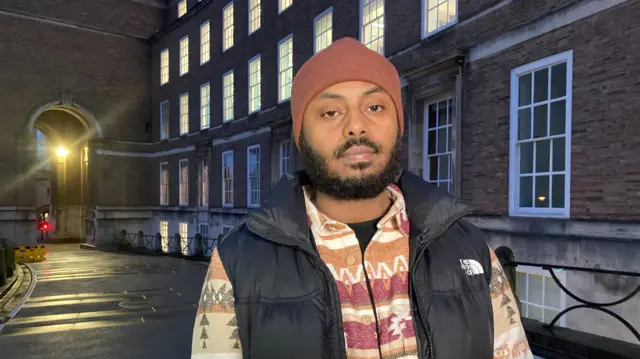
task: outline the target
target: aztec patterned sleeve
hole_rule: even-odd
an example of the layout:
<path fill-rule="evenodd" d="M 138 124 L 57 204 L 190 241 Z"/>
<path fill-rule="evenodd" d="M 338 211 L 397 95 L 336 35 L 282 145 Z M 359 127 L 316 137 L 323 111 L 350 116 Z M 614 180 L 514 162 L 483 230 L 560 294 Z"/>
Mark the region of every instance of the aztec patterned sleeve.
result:
<path fill-rule="evenodd" d="M 202 290 L 193 330 L 191 359 L 242 359 L 234 302 L 233 288 L 224 268 L 217 250 L 214 249 Z"/>
<path fill-rule="evenodd" d="M 494 320 L 494 359 L 533 359 L 526 335 L 520 319 L 520 315 L 517 303 L 507 278 L 499 261 L 494 251 L 490 248 L 492 267 L 490 290 Z"/>

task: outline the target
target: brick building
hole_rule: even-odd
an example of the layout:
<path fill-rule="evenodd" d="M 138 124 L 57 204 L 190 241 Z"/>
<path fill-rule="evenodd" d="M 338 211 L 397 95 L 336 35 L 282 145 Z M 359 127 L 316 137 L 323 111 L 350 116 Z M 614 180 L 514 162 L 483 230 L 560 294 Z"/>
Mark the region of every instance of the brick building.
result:
<path fill-rule="evenodd" d="M 113 39 L 113 46 L 99 45 L 113 59 L 100 70 L 76 76 L 77 98 L 90 82 L 106 103 L 84 100 L 102 134 L 93 136 L 87 148 L 87 236 L 90 241 L 110 241 L 119 230 L 191 237 L 198 233 L 213 238 L 243 221 L 248 212 L 262 204 L 282 174 L 302 166 L 291 137 L 288 97 L 291 79 L 306 59 L 338 37 L 353 36 L 386 56 L 396 65 L 402 77 L 406 124 L 404 161 L 406 168 L 458 196 L 477 210 L 469 219 L 488 232 L 492 246 L 509 245 L 518 260 L 640 272 L 640 172 L 638 112 L 640 56 L 640 28 L 633 16 L 640 12 L 640 2 L 633 0 L 378 0 L 168 1 L 158 9 L 141 0 L 126 5 L 147 11 L 142 19 L 161 18 L 164 22 L 104 24 L 143 32 L 158 29 L 146 42 Z M 525 316 L 544 321 L 575 302 L 555 288 L 548 274 L 535 268 L 520 267 L 517 284 Z M 558 277 L 577 295 L 600 302 L 621 298 L 638 285 L 637 281 L 561 270 Z M 559 325 L 625 340 L 633 340 L 629 331 L 601 314 L 570 312 Z M 613 310 L 628 318 L 640 318 L 639 298 Z M 39 95 L 16 114 L 25 117 L 34 103 L 52 95 Z M 5 204 L 28 206 L 30 202 L 6 198 Z M 15 74 L 21 65 L 15 60 L 13 71 L 0 70 L 0 74 Z M 77 69 L 91 69 L 85 57 Z M 96 86 L 123 83 L 125 87 Z M 13 14 L 14 22 L 27 21 Z"/>

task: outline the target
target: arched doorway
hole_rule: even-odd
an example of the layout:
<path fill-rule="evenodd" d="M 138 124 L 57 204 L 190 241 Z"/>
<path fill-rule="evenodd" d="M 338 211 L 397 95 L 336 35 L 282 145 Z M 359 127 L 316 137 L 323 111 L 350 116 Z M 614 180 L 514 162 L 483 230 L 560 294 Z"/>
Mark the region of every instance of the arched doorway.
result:
<path fill-rule="evenodd" d="M 59 101 L 52 101 L 38 107 L 29 117 L 26 130 L 32 136 L 35 143 L 34 200 L 37 219 L 48 219 L 49 226 L 47 231 L 38 234 L 38 240 L 77 241 L 85 241 L 85 221 L 87 208 L 88 160 L 88 143 L 90 139 L 102 137 L 102 130 L 92 114 L 82 106 L 65 99 Z"/>

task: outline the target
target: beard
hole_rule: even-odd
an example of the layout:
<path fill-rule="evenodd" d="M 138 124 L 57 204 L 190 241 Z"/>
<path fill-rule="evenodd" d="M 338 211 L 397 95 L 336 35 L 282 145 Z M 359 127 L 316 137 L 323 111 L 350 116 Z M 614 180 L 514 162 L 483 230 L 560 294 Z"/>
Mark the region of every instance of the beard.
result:
<path fill-rule="evenodd" d="M 375 198 L 385 190 L 389 184 L 394 183 L 401 170 L 400 158 L 403 147 L 402 138 L 399 131 L 390 153 L 389 159 L 382 170 L 377 173 L 365 174 L 363 171 L 371 166 L 371 163 L 359 163 L 351 166 L 352 169 L 360 171 L 359 175 L 343 178 L 329 170 L 328 159 L 315 150 L 307 140 L 303 130 L 300 136 L 300 151 L 307 169 L 307 173 L 315 189 L 324 194 L 339 200 L 357 200 Z M 364 137 L 357 139 L 353 138 L 346 142 L 332 154 L 332 159 L 336 160 L 342 158 L 347 150 L 354 146 L 366 146 L 373 149 L 375 153 L 379 153 L 383 150 L 381 146 Z"/>

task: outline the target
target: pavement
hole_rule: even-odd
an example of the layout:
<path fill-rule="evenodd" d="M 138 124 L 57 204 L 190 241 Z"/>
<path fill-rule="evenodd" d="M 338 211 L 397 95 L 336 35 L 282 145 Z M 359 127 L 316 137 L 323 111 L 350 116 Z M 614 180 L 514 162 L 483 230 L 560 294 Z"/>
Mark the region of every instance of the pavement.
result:
<path fill-rule="evenodd" d="M 197 305 L 207 268 L 207 263 L 160 256 L 113 253 L 83 249 L 77 244 L 47 244 L 47 260 L 39 263 L 29 263 L 24 269 L 25 279 L 32 274 L 32 284 L 23 284 L 21 290 L 14 299 L 13 315 L 0 330 L 0 358 L 5 359 L 47 359 L 51 358 L 132 359 L 190 359 L 191 340 Z"/>

